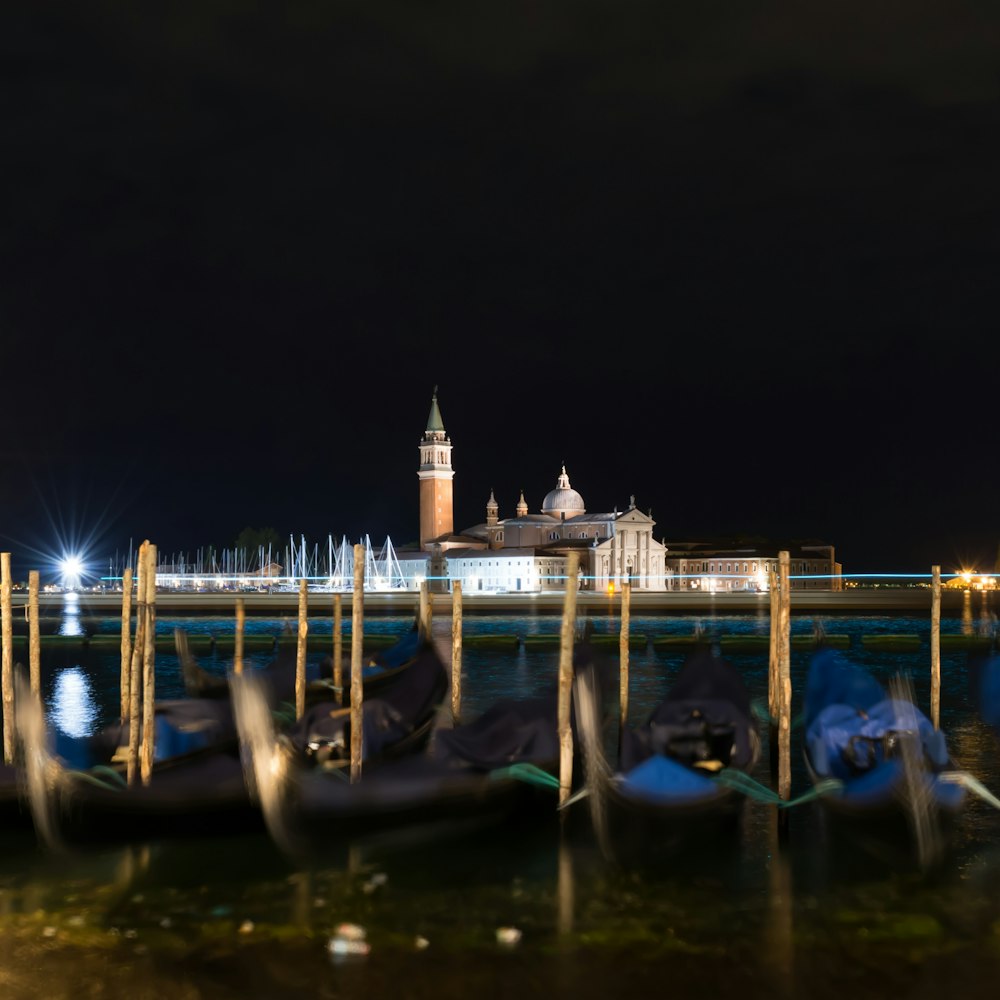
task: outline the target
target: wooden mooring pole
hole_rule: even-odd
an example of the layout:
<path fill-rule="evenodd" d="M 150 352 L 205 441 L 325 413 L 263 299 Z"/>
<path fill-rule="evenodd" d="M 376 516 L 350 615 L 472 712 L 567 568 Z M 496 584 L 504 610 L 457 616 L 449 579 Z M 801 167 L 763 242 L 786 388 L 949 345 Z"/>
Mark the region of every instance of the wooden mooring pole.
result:
<path fill-rule="evenodd" d="M 930 644 L 931 654 L 931 720 L 936 731 L 940 728 L 941 666 L 940 650 L 941 636 L 941 570 L 939 565 L 934 565 L 932 569 L 932 596 Z"/>
<path fill-rule="evenodd" d="M 359 544 L 354 546 L 354 572 L 352 602 L 351 673 L 350 702 L 351 720 L 350 759 L 350 782 L 354 783 L 361 779 L 363 748 L 363 688 L 362 665 L 364 582 L 364 546 Z"/>
<path fill-rule="evenodd" d="M 308 581 L 304 576 L 300 581 L 298 607 L 298 623 L 296 655 L 295 693 L 296 719 L 301 719 L 305 712 L 306 688 L 306 667 L 308 628 Z"/>
<path fill-rule="evenodd" d="M 432 631 L 433 607 L 428 582 L 424 579 L 419 586 L 418 629 L 420 636 L 424 642 L 430 642 Z"/>
<path fill-rule="evenodd" d="M 244 667 L 243 659 L 244 655 L 244 642 L 246 618 L 245 603 L 244 598 L 238 598 L 235 607 L 235 627 L 233 671 L 235 675 L 242 675 Z"/>
<path fill-rule="evenodd" d="M 122 725 L 129 718 L 130 702 L 131 668 L 132 648 L 131 625 L 132 592 L 133 572 L 130 565 L 123 570 L 122 583 L 121 640 L 120 651 L 121 655 L 120 670 L 120 718 Z"/>
<path fill-rule="evenodd" d="M 559 805 L 564 805 L 570 796 L 573 771 L 573 742 L 571 724 L 571 705 L 573 674 L 573 650 L 576 619 L 579 555 L 577 551 L 571 550 L 567 556 L 564 605 L 560 639 L 559 679 L 558 684 L 558 731 L 560 748 Z"/>
<path fill-rule="evenodd" d="M 456 579 L 452 585 L 452 644 L 451 701 L 452 719 L 453 725 L 458 725 L 461 711 L 462 679 L 462 617 L 463 613 L 461 581 Z"/>
<path fill-rule="evenodd" d="M 157 546 L 148 543 L 146 553 L 146 562 L 144 575 L 146 599 L 146 626 L 144 642 L 142 689 L 143 703 L 141 765 L 141 779 L 144 786 L 151 782 L 154 754 L 155 722 L 155 643 Z"/>
<path fill-rule="evenodd" d="M 780 690 L 779 715 L 779 732 L 778 793 L 781 799 L 788 801 L 791 795 L 791 705 L 792 693 L 790 663 L 790 559 L 788 550 L 779 553 L 779 582 L 780 592 L 778 646 L 778 663 Z M 782 817 L 787 817 L 787 811 L 782 811 Z"/>
<path fill-rule="evenodd" d="M 30 690 L 33 696 L 40 697 L 40 676 L 41 666 L 40 645 L 39 592 L 40 579 L 38 570 L 31 570 L 29 574 L 28 618 L 29 626 L 29 678 Z"/>
<path fill-rule="evenodd" d="M 143 674 L 142 669 L 147 625 L 146 606 L 147 596 L 146 592 L 147 570 L 145 559 L 146 548 L 149 543 L 145 541 L 139 547 L 136 562 L 138 581 L 136 595 L 136 634 L 132 649 L 130 669 L 128 718 L 129 724 L 129 737 L 127 761 L 127 783 L 132 786 L 139 772 L 141 695 Z"/>
<path fill-rule="evenodd" d="M 339 704 L 343 704 L 343 659 L 342 626 L 342 595 L 338 593 L 333 596 L 333 619 L 332 624 L 333 646 L 333 679 L 335 690 L 335 699 Z"/>
<path fill-rule="evenodd" d="M 8 764 L 13 762 L 15 744 L 12 614 L 11 553 L 0 553 L 0 615 L 2 619 L 0 626 L 0 685 L 2 689 L 2 712 L 4 760 Z"/>
<path fill-rule="evenodd" d="M 768 571 L 770 614 L 768 687 L 768 703 L 769 761 L 772 780 L 777 779 L 778 765 L 778 726 L 780 695 L 780 686 L 778 668 L 779 596 L 777 575 L 773 568 Z"/>
<path fill-rule="evenodd" d="M 620 759 L 623 740 L 627 722 L 629 703 L 629 665 L 630 611 L 631 581 L 627 579 L 622 583 L 619 651 L 620 655 L 620 708 L 618 750 Z"/>

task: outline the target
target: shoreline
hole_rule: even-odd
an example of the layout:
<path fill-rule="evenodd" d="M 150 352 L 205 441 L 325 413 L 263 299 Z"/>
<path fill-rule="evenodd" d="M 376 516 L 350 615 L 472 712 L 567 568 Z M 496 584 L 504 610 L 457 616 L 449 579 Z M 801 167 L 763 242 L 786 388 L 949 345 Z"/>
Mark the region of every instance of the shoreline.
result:
<path fill-rule="evenodd" d="M 864 614 L 914 612 L 930 616 L 931 592 L 929 587 L 854 589 L 842 591 L 791 591 L 791 613 Z M 663 592 L 649 593 L 631 592 L 631 614 L 687 615 L 770 614 L 770 599 L 768 593 L 708 594 L 693 592 Z M 243 599 L 248 617 L 270 614 L 297 615 L 298 592 L 264 593 L 157 593 L 156 608 L 161 612 L 211 616 L 235 614 L 236 600 Z M 464 615 L 562 615 L 564 597 L 562 592 L 539 594 L 463 594 Z M 120 593 L 85 593 L 69 594 L 44 594 L 39 597 L 40 615 L 62 614 L 68 604 L 82 615 L 111 616 L 122 611 Z M 366 615 L 412 615 L 418 607 L 417 592 L 365 592 L 364 609 Z M 618 616 L 621 606 L 621 596 L 580 592 L 577 598 L 577 615 Z M 960 615 L 970 602 L 978 613 L 985 602 L 993 603 L 988 595 L 946 590 L 942 592 L 942 615 Z M 310 593 L 309 610 L 311 616 L 331 615 L 333 593 Z M 434 615 L 450 615 L 451 594 L 432 594 Z M 27 604 L 27 592 L 14 593 L 11 609 L 20 614 Z M 348 614 L 353 603 L 350 592 L 341 594 L 344 615 Z"/>

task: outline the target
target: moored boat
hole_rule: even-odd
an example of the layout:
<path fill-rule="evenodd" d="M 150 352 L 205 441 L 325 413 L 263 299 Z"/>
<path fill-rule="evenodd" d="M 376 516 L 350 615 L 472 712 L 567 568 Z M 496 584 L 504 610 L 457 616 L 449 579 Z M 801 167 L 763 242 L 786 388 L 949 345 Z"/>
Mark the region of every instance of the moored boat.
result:
<path fill-rule="evenodd" d="M 246 676 L 233 683 L 241 741 L 252 762 L 256 784 L 268 828 L 278 844 L 293 854 L 338 839 L 400 834 L 411 838 L 454 836 L 506 822 L 530 823 L 556 815 L 557 766 L 560 752 L 557 723 L 558 699 L 555 691 L 528 700 L 502 699 L 474 721 L 452 729 L 438 728 L 428 753 L 386 760 L 374 767 L 364 766 L 359 782 L 349 784 L 341 770 L 304 767 L 272 730 L 257 678 Z M 584 649 L 577 652 L 576 663 L 591 662 L 591 651 Z"/>
<path fill-rule="evenodd" d="M 148 783 L 125 783 L 126 766 L 120 755 L 96 756 L 72 766 L 51 747 L 40 703 L 24 688 L 18 693 L 18 722 L 32 815 L 40 837 L 51 846 L 80 841 L 102 841 L 224 832 L 260 825 L 259 811 L 248 790 L 229 700 L 207 699 L 172 702 L 157 706 L 153 765 Z M 410 753 L 426 744 L 435 713 L 447 689 L 447 673 L 432 648 L 426 647 L 383 693 L 384 697 L 369 698 L 365 706 L 364 723 L 370 761 Z M 349 745 L 349 720 L 337 702 L 316 706 L 282 735 L 282 745 L 306 767 L 319 763 L 335 768 L 342 747 Z M 106 751 L 127 741 L 128 728 L 115 725 L 105 737 Z M 263 696 L 266 713 L 271 716 L 273 695 Z"/>
<path fill-rule="evenodd" d="M 728 773 L 749 771 L 759 758 L 760 746 L 752 714 L 750 695 L 737 669 L 706 645 L 691 653 L 667 696 L 640 727 L 622 732 L 619 768 L 612 774 L 597 736 L 584 682 L 578 694 L 594 826 L 604 852 L 618 859 L 669 856 L 680 847 L 730 833 L 746 801 L 740 791 L 725 780 Z"/>
<path fill-rule="evenodd" d="M 931 860 L 941 851 L 942 835 L 965 802 L 966 788 L 954 779 L 955 771 L 948 754 L 945 737 L 915 705 L 905 683 L 890 693 L 866 670 L 845 660 L 833 650 L 825 649 L 815 654 L 810 663 L 804 700 L 805 760 L 812 782 L 840 782 L 839 787 L 826 791 L 820 799 L 825 810 L 843 825 L 850 825 L 855 833 L 880 839 L 913 836 L 922 863 Z"/>

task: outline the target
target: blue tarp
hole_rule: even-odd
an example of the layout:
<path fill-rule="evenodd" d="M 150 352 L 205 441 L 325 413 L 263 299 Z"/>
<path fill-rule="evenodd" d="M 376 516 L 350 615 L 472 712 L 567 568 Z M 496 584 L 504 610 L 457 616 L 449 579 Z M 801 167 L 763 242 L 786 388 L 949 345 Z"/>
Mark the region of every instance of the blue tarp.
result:
<path fill-rule="evenodd" d="M 938 779 L 935 773 L 949 766 L 945 737 L 910 701 L 888 698 L 882 686 L 864 669 L 849 663 L 832 650 L 823 650 L 812 658 L 806 685 L 806 748 L 813 770 L 821 777 L 833 777 L 845 781 L 842 797 L 859 805 L 882 803 L 893 796 L 904 781 L 902 761 L 891 746 L 895 739 L 913 734 L 919 742 L 921 763 L 926 767 L 924 778 L 940 807 L 958 807 L 964 795 L 964 788 Z"/>
<path fill-rule="evenodd" d="M 806 733 L 807 748 L 814 770 L 822 776 L 848 780 L 883 763 L 886 759 L 885 739 L 893 732 L 915 732 L 929 762 L 936 768 L 944 768 L 949 761 L 943 733 L 934 730 L 929 720 L 909 702 L 886 698 L 868 707 L 867 711 L 860 711 L 850 704 L 830 704 L 817 714 Z"/>
<path fill-rule="evenodd" d="M 720 788 L 710 777 L 662 755 L 653 755 L 617 780 L 619 792 L 629 797 L 660 803 L 679 803 L 704 799 L 719 794 Z"/>

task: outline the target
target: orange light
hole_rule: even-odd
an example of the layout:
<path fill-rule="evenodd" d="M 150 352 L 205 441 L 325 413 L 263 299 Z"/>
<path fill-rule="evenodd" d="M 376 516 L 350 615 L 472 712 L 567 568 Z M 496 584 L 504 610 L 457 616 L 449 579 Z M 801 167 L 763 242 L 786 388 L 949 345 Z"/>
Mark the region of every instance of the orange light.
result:
<path fill-rule="evenodd" d="M 615 585 L 613 581 L 609 581 L 607 589 L 608 596 L 613 596 L 615 592 Z"/>

